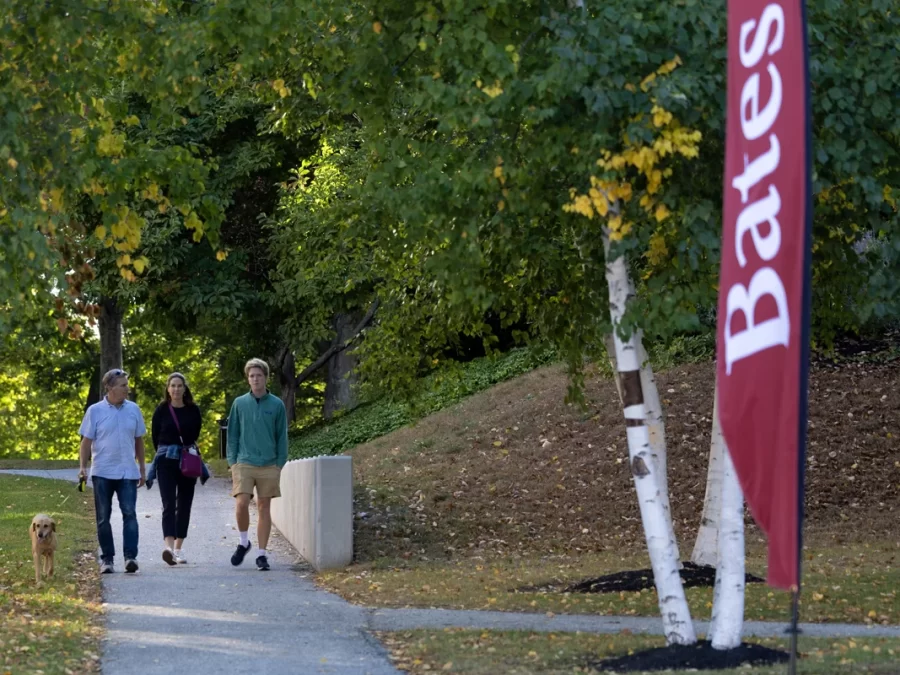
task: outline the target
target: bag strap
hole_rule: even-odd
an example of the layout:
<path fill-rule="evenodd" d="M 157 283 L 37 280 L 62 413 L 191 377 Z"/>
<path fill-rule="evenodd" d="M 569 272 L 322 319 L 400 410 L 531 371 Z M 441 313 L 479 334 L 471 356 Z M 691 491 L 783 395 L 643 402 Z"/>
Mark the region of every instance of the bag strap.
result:
<path fill-rule="evenodd" d="M 178 419 L 173 406 L 169 402 L 168 406 L 169 410 L 174 421 L 177 429 L 180 441 L 182 446 L 184 446 L 183 438 Z"/>

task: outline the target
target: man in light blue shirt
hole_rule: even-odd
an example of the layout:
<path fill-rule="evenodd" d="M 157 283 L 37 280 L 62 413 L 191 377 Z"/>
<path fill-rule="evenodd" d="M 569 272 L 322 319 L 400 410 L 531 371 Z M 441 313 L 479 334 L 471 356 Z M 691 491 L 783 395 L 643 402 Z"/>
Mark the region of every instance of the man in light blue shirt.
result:
<path fill-rule="evenodd" d="M 93 485 L 97 530 L 101 552 L 100 573 L 113 573 L 115 549 L 110 521 L 113 493 L 117 496 L 123 519 L 123 549 L 126 573 L 135 573 L 138 569 L 137 561 L 139 532 L 136 510 L 137 489 L 146 482 L 145 453 L 143 437 L 147 432 L 139 406 L 126 399 L 129 389 L 127 372 L 114 368 L 105 374 L 102 381 L 106 395 L 103 400 L 89 407 L 85 414 L 79 432 L 82 437 L 80 448 L 80 476 L 85 477 L 88 458 L 91 462 L 90 477 Z"/>

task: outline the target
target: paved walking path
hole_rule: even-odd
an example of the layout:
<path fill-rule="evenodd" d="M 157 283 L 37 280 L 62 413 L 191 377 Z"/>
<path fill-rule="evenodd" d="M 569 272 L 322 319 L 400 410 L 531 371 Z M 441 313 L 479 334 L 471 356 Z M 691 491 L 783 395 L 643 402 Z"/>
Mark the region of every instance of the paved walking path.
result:
<path fill-rule="evenodd" d="M 369 616 L 368 625 L 373 630 L 385 631 L 408 630 L 423 628 L 435 629 L 460 628 L 506 630 L 522 630 L 538 632 L 578 632 L 600 634 L 615 634 L 625 630 L 638 634 L 662 635 L 662 623 L 658 617 L 599 616 L 593 615 L 556 615 L 476 610 L 416 609 L 372 609 Z M 836 638 L 889 637 L 900 638 L 900 626 L 889 626 L 829 623 L 825 624 L 800 624 L 803 637 L 823 637 Z M 785 637 L 788 625 L 773 622 L 745 621 L 743 634 L 748 637 Z M 707 634 L 708 621 L 694 621 L 697 634 Z"/>
<path fill-rule="evenodd" d="M 189 534 L 184 545 L 189 564 L 170 567 L 162 559 L 161 505 L 158 487 L 139 489 L 137 507 L 140 531 L 139 573 L 125 575 L 121 543 L 121 515 L 114 499 L 112 525 L 116 546 L 115 574 L 102 576 L 107 633 L 102 650 L 102 673 L 109 675 L 189 673 L 193 675 L 289 674 L 398 675 L 382 646 L 367 632 L 367 609 L 351 605 L 339 597 L 316 588 L 310 570 L 276 531 L 270 543 L 272 571 L 258 572 L 252 550 L 241 567 L 232 567 L 229 559 L 237 543 L 233 507 L 228 482 L 214 478 L 196 490 Z M 77 479 L 77 470 L 64 472 L 33 471 L 25 475 Z M 255 516 L 252 512 L 251 541 L 255 545 Z"/>
<path fill-rule="evenodd" d="M 266 574 L 256 570 L 252 551 L 240 568 L 231 567 L 229 558 L 236 544 L 232 500 L 225 480 L 215 478 L 196 490 L 190 533 L 184 548 L 190 563 L 171 568 L 162 561 L 159 488 L 139 489 L 140 572 L 134 576 L 122 573 L 121 520 L 116 503 L 113 507 L 113 529 L 117 547 L 116 574 L 102 576 L 108 631 L 104 645 L 102 665 L 105 675 L 170 673 L 189 670 L 193 675 L 259 673 L 331 673 L 339 675 L 396 674 L 380 644 L 368 632 L 394 630 L 460 628 L 613 634 L 626 630 L 634 633 L 661 634 L 662 625 L 659 618 L 570 615 L 431 609 L 369 609 L 349 604 L 337 596 L 315 588 L 311 570 L 276 530 L 269 547 L 274 568 Z M 804 637 L 900 637 L 900 626 L 841 624 L 801 624 Z M 750 621 L 745 623 L 745 635 L 760 637 L 784 636 L 786 624 Z M 77 470 L 0 472 L 77 480 Z M 698 633 L 705 633 L 708 623 L 695 622 Z M 255 520 L 251 527 L 251 540 L 255 539 Z"/>

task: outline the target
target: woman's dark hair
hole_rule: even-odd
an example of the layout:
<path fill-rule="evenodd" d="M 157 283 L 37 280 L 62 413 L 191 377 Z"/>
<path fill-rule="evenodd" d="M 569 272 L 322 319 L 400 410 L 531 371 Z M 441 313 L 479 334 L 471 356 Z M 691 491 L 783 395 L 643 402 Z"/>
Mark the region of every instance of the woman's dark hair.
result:
<path fill-rule="evenodd" d="M 180 373 L 176 372 L 169 375 L 166 382 L 164 398 L 162 402 L 166 404 L 171 403 L 171 397 L 168 391 L 168 387 L 172 379 L 177 378 L 181 379 L 181 380 L 184 385 L 184 391 L 183 400 L 185 405 L 195 405 L 191 392 L 187 384 L 185 376 Z"/>

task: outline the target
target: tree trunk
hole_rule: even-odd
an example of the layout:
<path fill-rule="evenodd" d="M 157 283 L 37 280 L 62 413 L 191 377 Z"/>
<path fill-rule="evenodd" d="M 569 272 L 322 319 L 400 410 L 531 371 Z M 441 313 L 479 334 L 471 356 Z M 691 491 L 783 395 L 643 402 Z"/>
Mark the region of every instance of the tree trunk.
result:
<path fill-rule="evenodd" d="M 606 272 L 618 372 L 621 382 L 631 470 L 635 484 L 663 622 L 664 633 L 669 644 L 692 644 L 697 641 L 680 575 L 677 548 L 673 530 L 665 510 L 657 466 L 653 458 L 640 370 L 642 351 L 639 334 L 634 332 L 627 342 L 623 342 L 617 330 L 625 311 L 632 289 L 624 256 L 610 260 L 608 233 L 604 230 L 604 246 L 607 253 Z"/>
<path fill-rule="evenodd" d="M 281 385 L 281 398 L 285 406 L 288 425 L 292 424 L 296 418 L 296 399 L 298 386 L 296 380 L 296 366 L 294 353 L 290 348 L 285 347 L 284 357 L 281 363 L 281 367 L 279 372 Z"/>
<path fill-rule="evenodd" d="M 123 360 L 122 337 L 122 321 L 124 313 L 117 300 L 113 298 L 103 297 L 100 302 L 101 310 L 99 320 L 99 330 L 101 346 L 100 361 L 100 369 L 101 377 L 110 370 L 116 368 L 122 368 Z"/>
<path fill-rule="evenodd" d="M 637 346 L 639 351 L 640 365 L 640 374 L 651 452 L 658 472 L 657 476 L 664 509 L 669 528 L 674 532 L 671 517 L 670 499 L 668 487 L 667 472 L 667 446 L 665 436 L 664 414 L 654 373 L 644 346 L 641 332 L 637 336 Z M 677 543 L 677 539 L 673 537 L 676 559 L 681 570 L 680 554 Z"/>
<path fill-rule="evenodd" d="M 723 470 L 718 554 L 713 606 L 709 638 L 714 648 L 723 650 L 738 647 L 741 643 L 744 614 L 745 570 L 744 513 L 742 490 L 727 448 L 723 443 Z"/>
<path fill-rule="evenodd" d="M 640 374 L 646 412 L 651 451 L 660 485 L 664 508 L 669 527 L 673 532 L 667 476 L 667 448 L 665 438 L 665 428 L 663 412 L 654 373 L 643 345 L 642 335 L 639 331 L 637 338 L 640 357 Z M 608 334 L 605 338 L 605 343 L 612 370 L 616 374 L 615 338 L 613 334 Z M 620 403 L 624 402 L 621 382 L 615 377 Z M 679 570 L 682 566 L 676 538 L 676 554 Z M 633 288 L 629 288 L 629 294 L 633 294 Z"/>
<path fill-rule="evenodd" d="M 101 381 L 102 375 L 99 371 L 99 367 L 97 367 L 91 375 L 89 389 L 84 408 L 84 413 L 92 405 L 100 401 L 101 399 Z"/>
<path fill-rule="evenodd" d="M 342 410 L 348 410 L 355 406 L 356 365 L 357 361 L 352 348 L 347 348 L 336 353 L 329 359 L 325 393 L 325 400 L 323 414 L 326 419 L 331 419 L 335 412 Z M 340 313 L 335 315 L 333 324 L 335 332 L 334 345 L 343 345 L 355 336 L 355 326 L 359 318 L 349 314 Z"/>
<path fill-rule="evenodd" d="M 699 565 L 713 566 L 717 564 L 717 543 L 722 505 L 724 458 L 724 442 L 719 421 L 717 395 L 717 390 L 714 396 L 714 402 L 712 428 L 706 490 L 702 515 L 699 529 L 691 557 L 692 562 Z"/>

